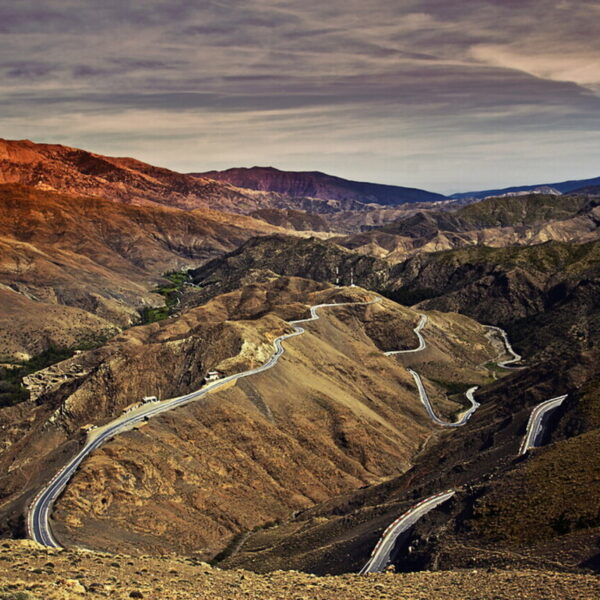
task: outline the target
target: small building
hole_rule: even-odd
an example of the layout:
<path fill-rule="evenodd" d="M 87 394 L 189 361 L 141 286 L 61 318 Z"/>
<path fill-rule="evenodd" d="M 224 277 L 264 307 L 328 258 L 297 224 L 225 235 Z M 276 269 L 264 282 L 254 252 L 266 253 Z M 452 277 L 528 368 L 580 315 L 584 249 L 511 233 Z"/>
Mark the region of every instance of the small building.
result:
<path fill-rule="evenodd" d="M 221 379 L 223 374 L 219 371 L 215 370 L 208 372 L 204 379 L 204 382 L 207 383 L 213 382 L 218 380 Z"/>
<path fill-rule="evenodd" d="M 143 397 L 142 401 L 144 404 L 158 402 L 158 398 L 155 396 L 146 396 L 144 397 Z"/>

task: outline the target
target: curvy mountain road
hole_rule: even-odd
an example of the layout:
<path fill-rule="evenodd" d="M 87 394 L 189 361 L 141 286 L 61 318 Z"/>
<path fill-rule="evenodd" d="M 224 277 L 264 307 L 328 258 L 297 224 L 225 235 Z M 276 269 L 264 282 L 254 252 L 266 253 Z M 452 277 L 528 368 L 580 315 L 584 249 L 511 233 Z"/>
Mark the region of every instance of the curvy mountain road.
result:
<path fill-rule="evenodd" d="M 363 574 L 383 571 L 391 561 L 391 555 L 398 537 L 409 530 L 423 516 L 447 500 L 455 494 L 455 490 L 447 490 L 423 500 L 414 506 L 389 525 L 380 538 L 372 552 L 371 557 L 359 573 Z M 450 423 L 442 420 L 435 414 L 429 398 L 419 374 L 412 369 L 408 369 L 416 383 L 420 398 L 429 416 L 436 424 L 446 427 L 459 427 L 465 425 L 475 411 L 481 405 L 473 398 L 478 386 L 474 386 L 468 389 L 465 395 L 471 404 L 470 408 L 462 413 L 458 421 Z M 415 349 L 386 352 L 385 355 L 393 355 L 424 350 L 427 346 L 421 332 L 427 321 L 426 315 L 421 315 L 421 319 L 414 330 L 419 340 L 419 346 Z"/>
<path fill-rule="evenodd" d="M 285 351 L 281 342 L 306 332 L 299 324 L 319 320 L 318 309 L 354 305 L 371 305 L 381 301 L 380 296 L 367 302 L 325 303 L 310 307 L 310 317 L 288 322 L 294 326 L 294 332 L 277 337 L 274 341 L 275 352 L 268 361 L 259 367 L 223 378 L 186 395 L 142 406 L 117 418 L 109 423 L 90 432 L 83 447 L 75 457 L 71 459 L 35 497 L 28 510 L 27 523 L 30 537 L 36 541 L 47 546 L 61 547 L 52 534 L 49 521 L 53 505 L 79 466 L 89 454 L 111 438 L 132 428 L 136 425 L 152 417 L 197 400 L 236 380 L 263 372 L 273 367 Z M 438 418 L 434 412 L 419 375 L 413 370 L 409 369 L 418 387 L 420 398 L 432 420 L 441 426 L 456 427 L 464 425 L 479 405 L 474 399 L 473 395 L 478 386 L 470 388 L 466 394 L 471 403 L 471 408 L 464 412 L 458 422 L 448 423 Z M 411 510 L 400 518 L 410 517 L 409 521 L 412 525 L 421 516 L 455 493 L 449 491 L 442 494 L 444 498 L 436 502 L 442 495 L 438 494 L 417 505 L 420 509 L 416 511 Z M 414 331 L 419 341 L 418 347 L 409 350 L 389 351 L 384 354 L 389 355 L 417 352 L 426 349 L 426 343 L 421 332 L 427 321 L 427 315 L 422 315 Z M 400 527 L 400 520 L 397 520 L 389 527 Z"/>
<path fill-rule="evenodd" d="M 522 360 L 522 356 L 515 352 L 508 338 L 506 331 L 496 326 L 489 326 L 488 324 L 487 328 L 495 331 L 499 332 L 503 340 L 508 353 L 513 357 L 503 361 L 497 362 L 498 366 L 508 369 L 518 369 L 522 367 L 517 367 L 511 365 Z"/>
<path fill-rule="evenodd" d="M 390 562 L 392 552 L 394 548 L 396 541 L 401 534 L 407 531 L 423 516 L 447 500 L 455 494 L 455 490 L 448 490 L 425 499 L 415 505 L 388 526 L 377 543 L 368 561 L 361 570 L 360 574 L 379 572 L 384 570 Z"/>
<path fill-rule="evenodd" d="M 419 344 L 416 348 L 407 350 L 398 350 L 385 352 L 384 354 L 389 356 L 394 355 L 408 353 L 418 352 L 426 348 L 426 343 L 421 333 L 421 331 L 426 324 L 428 319 L 426 315 L 422 314 L 419 322 L 414 330 L 413 330 L 419 340 Z"/>
<path fill-rule="evenodd" d="M 480 405 L 474 398 L 474 394 L 479 386 L 473 386 L 466 392 L 466 396 L 471 404 L 470 408 L 463 412 L 459 420 L 455 422 L 449 422 L 441 420 L 434 412 L 429 398 L 419 374 L 409 368 L 408 370 L 413 377 L 417 386 L 421 401 L 430 417 L 436 424 L 446 427 L 459 427 L 465 425 L 472 415 Z"/>
<path fill-rule="evenodd" d="M 543 418 L 561 405 L 568 395 L 563 395 L 552 398 L 537 405 L 531 412 L 527 426 L 526 433 L 520 447 L 519 454 L 523 455 L 527 453 L 529 449 L 539 446 L 543 433 Z"/>
<path fill-rule="evenodd" d="M 368 305 L 380 302 L 382 298 L 376 297 L 373 301 L 363 302 L 327 303 L 310 307 L 310 318 L 288 322 L 294 326 L 294 332 L 277 337 L 274 341 L 275 352 L 268 361 L 259 367 L 226 377 L 185 395 L 156 403 L 144 405 L 129 413 L 124 414 L 111 422 L 90 432 L 85 444 L 78 454 L 68 462 L 36 496 L 28 508 L 27 523 L 29 536 L 37 542 L 46 546 L 60 548 L 59 544 L 52 535 L 49 520 L 54 502 L 66 486 L 78 467 L 87 456 L 109 439 L 120 433 L 129 430 L 137 424 L 155 416 L 199 399 L 236 380 L 263 372 L 273 367 L 285 351 L 281 342 L 306 332 L 297 324 L 319 320 L 318 310 L 322 308 L 356 305 Z"/>
<path fill-rule="evenodd" d="M 459 427 L 465 424 L 480 404 L 475 401 L 474 394 L 478 386 L 471 387 L 466 393 L 466 397 L 471 402 L 471 407 L 463 413 L 458 421 L 450 423 L 442 420 L 436 415 L 431 404 L 430 400 L 419 375 L 413 370 L 408 368 L 416 383 L 421 401 L 425 407 L 427 412 L 430 417 L 436 424 L 447 427 Z M 428 320 L 427 315 L 421 314 L 421 318 L 414 331 L 419 341 L 419 345 L 415 348 L 407 350 L 385 351 L 385 355 L 389 356 L 401 354 L 418 352 L 426 349 L 426 342 L 421 332 Z M 504 332 L 498 328 L 493 328 L 503 332 L 507 346 L 512 353 L 512 350 Z"/>

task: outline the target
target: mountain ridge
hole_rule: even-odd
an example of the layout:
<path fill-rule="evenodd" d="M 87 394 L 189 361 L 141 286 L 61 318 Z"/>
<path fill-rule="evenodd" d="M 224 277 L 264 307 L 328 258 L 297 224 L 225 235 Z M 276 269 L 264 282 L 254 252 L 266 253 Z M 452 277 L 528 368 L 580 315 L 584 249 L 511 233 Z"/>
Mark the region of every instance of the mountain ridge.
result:
<path fill-rule="evenodd" d="M 569 180 L 553 183 L 547 183 L 518 186 L 511 186 L 504 188 L 499 188 L 465 192 L 461 192 L 449 195 L 448 198 L 455 199 L 474 198 L 481 199 L 489 197 L 505 195 L 531 191 L 533 192 L 540 191 L 540 193 L 545 193 L 544 188 L 550 188 L 562 194 L 577 192 L 584 188 L 600 185 L 600 177 L 577 180 Z"/>
<path fill-rule="evenodd" d="M 367 204 L 373 203 L 387 206 L 415 202 L 438 201 L 447 199 L 443 195 L 416 188 L 350 180 L 318 171 L 285 171 L 270 167 L 255 167 L 248 168 L 232 168 L 222 171 L 211 171 L 191 174 L 226 182 L 244 188 L 281 193 L 295 197 L 313 197 L 323 199 L 352 200 Z"/>

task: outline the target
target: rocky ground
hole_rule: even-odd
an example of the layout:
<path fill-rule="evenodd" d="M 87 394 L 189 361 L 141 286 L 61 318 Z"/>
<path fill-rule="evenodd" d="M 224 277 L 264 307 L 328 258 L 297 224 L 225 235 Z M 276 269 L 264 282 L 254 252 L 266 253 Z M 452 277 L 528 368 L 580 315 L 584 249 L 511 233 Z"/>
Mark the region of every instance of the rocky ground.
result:
<path fill-rule="evenodd" d="M 549 571 L 480 569 L 399 574 L 390 573 L 365 576 L 351 575 L 321 577 L 293 571 L 277 571 L 263 575 L 240 570 L 225 571 L 214 568 L 192 557 L 171 556 L 167 558 L 135 557 L 83 551 L 49 550 L 29 541 L 7 541 L 0 545 L 0 600 L 76 600 L 82 598 L 95 598 L 165 600 L 211 599 L 230 600 L 246 599 L 277 600 L 347 600 L 399 598 L 406 600 L 489 600 L 592 600 L 600 596 L 600 579 L 594 576 L 559 573 Z"/>

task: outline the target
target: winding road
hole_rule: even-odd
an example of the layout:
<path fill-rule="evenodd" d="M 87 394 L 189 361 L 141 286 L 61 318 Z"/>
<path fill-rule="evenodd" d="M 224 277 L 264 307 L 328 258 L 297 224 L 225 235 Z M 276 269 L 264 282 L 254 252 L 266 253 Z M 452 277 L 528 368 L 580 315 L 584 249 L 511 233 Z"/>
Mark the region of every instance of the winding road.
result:
<path fill-rule="evenodd" d="M 188 394 L 156 403 L 146 404 L 121 416 L 107 424 L 95 429 L 89 433 L 85 444 L 76 456 L 71 459 L 34 498 L 29 507 L 27 515 L 27 525 L 29 536 L 42 545 L 58 548 L 62 547 L 53 536 L 50 525 L 50 517 L 54 503 L 64 489 L 79 466 L 88 455 L 112 437 L 131 429 L 136 425 L 150 418 L 197 400 L 236 380 L 263 372 L 273 367 L 284 352 L 283 341 L 302 334 L 306 331 L 297 324 L 319 320 L 318 309 L 354 305 L 370 305 L 382 301 L 379 296 L 373 300 L 364 302 L 324 303 L 310 307 L 310 317 L 288 322 L 295 327 L 293 332 L 279 336 L 274 341 L 275 352 L 266 363 L 256 368 L 228 376 Z"/>
<path fill-rule="evenodd" d="M 372 552 L 371 556 L 359 573 L 364 574 L 383 571 L 390 562 L 392 552 L 398 537 L 409 530 L 423 516 L 447 500 L 455 494 L 455 490 L 447 490 L 425 499 L 414 506 L 389 525 L 380 538 Z M 480 405 L 474 398 L 474 394 L 479 386 L 473 386 L 467 390 L 466 395 L 471 404 L 470 408 L 463 412 L 457 422 L 445 422 L 435 414 L 428 395 L 419 374 L 412 369 L 408 368 L 416 384 L 420 399 L 432 421 L 440 426 L 449 427 L 460 427 L 466 424 L 472 415 Z M 420 351 L 426 349 L 426 343 L 421 332 L 427 321 L 426 315 L 421 315 L 421 319 L 414 331 L 418 338 L 420 344 L 415 349 L 386 352 L 387 356 Z M 511 348 L 506 337 L 505 337 L 507 348 Z"/>
<path fill-rule="evenodd" d="M 488 325 L 487 328 L 495 331 L 499 332 L 504 342 L 507 351 L 511 356 L 512 358 L 503 361 L 497 362 L 497 365 L 503 368 L 510 369 L 517 369 L 522 367 L 512 366 L 513 364 L 522 360 L 522 356 L 515 352 L 508 338 L 506 331 L 499 327 L 495 326 Z"/>
<path fill-rule="evenodd" d="M 426 348 L 426 343 L 422 334 L 421 335 L 421 331 L 426 324 L 428 319 L 426 315 L 421 314 L 419 323 L 417 325 L 413 330 L 417 337 L 419 341 L 419 345 L 415 348 L 406 350 L 398 350 L 385 352 L 384 354 L 388 356 L 407 353 L 412 353 L 421 351 Z"/>
<path fill-rule="evenodd" d="M 414 506 L 388 526 L 380 538 L 372 552 L 371 556 L 359 573 L 363 574 L 383 571 L 391 561 L 391 555 L 398 537 L 409 530 L 420 518 L 454 495 L 456 490 L 449 490 L 435 495 L 423 500 Z M 529 419 L 526 432 L 519 451 L 520 456 L 526 454 L 528 450 L 538 445 L 542 439 L 544 417 L 558 408 L 568 395 L 562 395 L 543 402 L 534 408 Z M 458 427 L 464 425 L 480 405 L 474 398 L 474 394 L 478 386 L 471 387 L 465 394 L 472 406 L 464 412 L 458 422 L 450 423 L 441 420 L 435 413 L 420 377 L 414 370 L 409 368 L 417 386 L 421 400 L 432 420 L 439 425 L 447 427 Z M 508 339 L 506 332 L 500 328 L 493 326 L 488 326 L 491 330 L 496 330 L 501 334 L 508 352 L 513 357 L 497 363 L 500 367 L 509 368 L 516 368 L 507 366 L 519 361 L 523 358 L 515 352 Z M 422 337 L 418 332 L 421 350 L 426 346 Z"/>
<path fill-rule="evenodd" d="M 475 411 L 480 405 L 474 398 L 474 394 L 479 386 L 472 386 L 465 394 L 471 404 L 470 408 L 463 412 L 459 420 L 454 422 L 449 422 L 441 420 L 434 412 L 429 398 L 420 376 L 412 369 L 408 368 L 415 381 L 421 401 L 431 419 L 438 425 L 446 427 L 459 427 L 465 425 Z"/>
<path fill-rule="evenodd" d="M 567 397 L 569 395 L 562 395 L 547 400 L 537 405 L 532 411 L 529 418 L 525 435 L 520 447 L 519 455 L 524 455 L 532 448 L 539 446 L 543 433 L 543 418 L 559 407 Z"/>
<path fill-rule="evenodd" d="M 474 394 L 479 386 L 473 386 L 467 390 L 466 395 L 471 404 L 470 408 L 463 412 L 459 420 L 455 422 L 449 422 L 441 420 L 435 413 L 420 376 L 417 372 L 410 368 L 408 369 L 416 383 L 420 399 L 432 421 L 440 426 L 449 427 L 459 427 L 465 424 L 480 405 L 474 398 Z M 427 348 L 426 342 L 421 332 L 428 321 L 427 315 L 421 314 L 419 322 L 414 330 L 419 342 L 418 347 L 407 350 L 397 350 L 383 353 L 388 356 L 418 352 Z M 493 328 L 503 332 L 508 351 L 513 352 L 504 332 L 498 328 Z"/>
<path fill-rule="evenodd" d="M 275 366 L 284 352 L 283 342 L 304 333 L 305 329 L 299 325 L 319 319 L 318 310 L 325 308 L 358 305 L 371 305 L 381 301 L 380 296 L 370 301 L 319 304 L 310 307 L 310 317 L 289 322 L 294 328 L 293 332 L 279 336 L 273 341 L 275 352 L 263 365 L 240 373 L 234 374 L 204 386 L 199 390 L 177 397 L 155 403 L 143 405 L 88 433 L 85 445 L 81 449 L 53 478 L 36 496 L 30 505 L 27 516 L 27 524 L 30 537 L 41 544 L 52 547 L 61 547 L 51 532 L 50 517 L 54 503 L 64 489 L 79 466 L 87 456 L 109 439 L 134 427 L 150 418 L 197 400 L 239 379 L 261 373 Z M 422 516 L 453 495 L 455 491 L 451 490 L 428 498 L 411 509 L 388 527 L 369 562 L 361 572 L 372 572 L 383 561 L 389 559 L 389 552 L 398 536 L 409 528 Z M 475 386 L 469 389 L 466 394 L 471 403 L 471 407 L 463 413 L 458 421 L 449 423 L 438 418 L 433 409 L 420 377 L 415 371 L 409 369 L 416 383 L 421 400 L 432 420 L 439 425 L 447 427 L 458 427 L 465 424 L 479 405 L 474 398 Z M 422 314 L 414 331 L 419 342 L 417 347 L 412 349 L 385 352 L 387 356 L 422 351 L 427 347 L 421 331 L 427 322 L 427 316 Z M 514 359 L 508 362 L 514 362 L 518 356 L 513 352 Z M 507 348 L 511 346 L 506 338 Z"/>
<path fill-rule="evenodd" d="M 380 538 L 372 552 L 371 556 L 359 573 L 362 574 L 380 572 L 384 570 L 390 562 L 393 549 L 397 540 L 400 535 L 406 532 L 423 516 L 441 504 L 445 502 L 456 493 L 454 490 L 447 490 L 420 501 L 388 526 Z"/>

